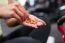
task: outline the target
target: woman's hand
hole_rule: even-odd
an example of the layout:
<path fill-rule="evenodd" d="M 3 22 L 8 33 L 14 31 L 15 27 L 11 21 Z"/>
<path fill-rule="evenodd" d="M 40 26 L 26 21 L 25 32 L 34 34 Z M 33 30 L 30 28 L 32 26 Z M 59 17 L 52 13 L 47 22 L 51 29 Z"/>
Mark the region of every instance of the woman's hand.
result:
<path fill-rule="evenodd" d="M 3 19 L 7 18 L 10 18 L 12 16 L 13 12 L 3 5 L 0 5 L 0 18 L 5 18 Z"/>
<path fill-rule="evenodd" d="M 38 28 L 39 26 L 46 25 L 46 23 L 42 20 L 33 15 L 29 15 L 29 19 L 25 20 L 23 23 L 23 25 L 35 28 Z"/>
<path fill-rule="evenodd" d="M 21 18 L 19 19 L 18 19 L 20 24 L 23 24 L 24 26 L 35 27 L 33 28 L 38 28 L 39 26 L 46 25 L 46 23 L 42 20 L 33 15 L 30 15 L 25 9 L 25 8 L 18 3 L 16 3 L 14 4 L 15 8 L 14 6 L 14 11 L 18 12 L 17 13 L 16 15 L 16 12 L 14 16 L 17 15 Z M 35 23 L 32 22 L 37 22 Z M 17 17 L 16 16 L 16 18 L 17 18 Z M 23 22 L 22 23 L 22 21 L 23 21 Z M 29 22 L 28 23 L 28 21 L 29 21 Z M 31 22 L 33 23 L 30 23 Z"/>
<path fill-rule="evenodd" d="M 42 20 L 33 15 L 30 15 L 25 9 L 24 7 L 20 5 L 17 1 L 16 3 L 9 4 L 9 9 L 7 9 L 4 7 L 1 9 L 2 11 L 1 12 L 2 15 L 1 15 L 3 18 L 7 18 L 6 22 L 7 24 L 12 24 L 13 23 L 13 24 L 17 22 L 20 23 L 22 25 L 23 24 L 24 26 L 29 26 L 29 27 L 38 28 L 39 26 L 41 26 L 41 25 L 46 25 L 46 23 Z M 31 20 L 29 21 L 29 20 Z M 30 21 L 32 21 L 30 22 Z M 28 21 L 29 21 L 29 22 Z M 33 23 L 34 22 L 34 23 Z"/>

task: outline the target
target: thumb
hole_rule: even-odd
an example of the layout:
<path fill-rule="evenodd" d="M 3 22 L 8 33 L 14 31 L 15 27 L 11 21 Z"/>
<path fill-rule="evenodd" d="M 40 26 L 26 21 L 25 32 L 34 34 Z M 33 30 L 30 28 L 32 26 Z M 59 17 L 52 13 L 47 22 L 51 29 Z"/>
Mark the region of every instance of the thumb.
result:
<path fill-rule="evenodd" d="M 6 22 L 7 26 L 12 27 L 16 26 L 17 22 L 18 24 L 17 19 L 13 18 L 9 18 L 11 19 L 7 19 Z"/>

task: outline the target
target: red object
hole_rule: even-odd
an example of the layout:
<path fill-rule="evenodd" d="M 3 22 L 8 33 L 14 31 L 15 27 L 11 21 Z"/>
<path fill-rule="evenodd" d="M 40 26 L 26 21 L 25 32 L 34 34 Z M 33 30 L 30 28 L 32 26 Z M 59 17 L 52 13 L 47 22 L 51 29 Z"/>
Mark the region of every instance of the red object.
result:
<path fill-rule="evenodd" d="M 58 28 L 59 30 L 62 34 L 62 43 L 65 43 L 65 27 L 63 25 L 59 25 Z"/>
<path fill-rule="evenodd" d="M 62 43 L 65 43 L 65 28 L 63 24 L 65 21 L 65 17 L 63 17 L 59 19 L 58 22 L 58 30 L 61 32 L 62 36 Z"/>

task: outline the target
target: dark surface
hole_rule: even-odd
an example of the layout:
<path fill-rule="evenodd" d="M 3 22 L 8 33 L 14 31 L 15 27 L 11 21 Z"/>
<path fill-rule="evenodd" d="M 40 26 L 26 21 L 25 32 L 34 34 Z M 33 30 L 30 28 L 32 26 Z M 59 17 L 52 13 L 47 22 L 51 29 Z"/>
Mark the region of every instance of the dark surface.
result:
<path fill-rule="evenodd" d="M 5 43 L 43 43 L 38 40 L 36 40 L 30 37 L 18 37 L 20 38 L 15 38 L 15 39 L 4 42 Z"/>
<path fill-rule="evenodd" d="M 50 36 L 53 36 L 55 39 L 55 43 L 61 43 L 61 35 L 57 29 L 57 25 L 58 24 L 55 23 L 51 24 L 51 31 Z M 3 21 L 0 20 L 2 25 L 3 33 L 4 36 L 6 36 L 17 28 L 21 27 L 19 26 L 11 28 L 7 27 L 5 23 L 2 23 L 6 21 L 2 20 Z"/>

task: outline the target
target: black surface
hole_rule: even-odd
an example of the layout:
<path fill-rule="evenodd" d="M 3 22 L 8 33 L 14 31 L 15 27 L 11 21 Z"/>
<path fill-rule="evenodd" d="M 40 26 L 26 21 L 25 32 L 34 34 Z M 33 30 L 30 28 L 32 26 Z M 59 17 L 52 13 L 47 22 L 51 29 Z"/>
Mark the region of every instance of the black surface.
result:
<path fill-rule="evenodd" d="M 57 24 L 55 23 L 53 24 L 51 24 L 51 31 L 50 36 L 56 37 L 55 38 L 55 43 L 61 43 L 61 35 L 59 31 L 57 29 Z M 4 36 L 6 36 L 17 28 L 19 27 L 21 26 L 19 26 L 12 28 L 7 27 L 4 20 L 1 21 L 0 19 L 2 25 L 3 33 Z"/>

